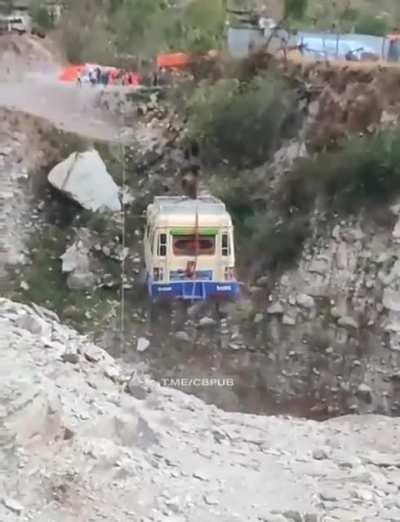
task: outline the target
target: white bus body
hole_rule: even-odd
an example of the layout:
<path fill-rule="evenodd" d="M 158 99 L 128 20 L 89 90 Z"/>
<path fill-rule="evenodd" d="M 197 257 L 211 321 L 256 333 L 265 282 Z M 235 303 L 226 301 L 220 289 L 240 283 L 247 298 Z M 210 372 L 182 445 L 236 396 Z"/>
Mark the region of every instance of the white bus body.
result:
<path fill-rule="evenodd" d="M 183 197 L 156 197 L 153 203 L 147 207 L 147 220 L 144 241 L 144 250 L 147 282 L 150 297 L 154 299 L 171 298 L 194 300 L 224 297 L 235 297 L 239 292 L 239 284 L 234 277 L 235 261 L 233 227 L 230 216 L 221 200 L 208 196 L 195 199 Z"/>

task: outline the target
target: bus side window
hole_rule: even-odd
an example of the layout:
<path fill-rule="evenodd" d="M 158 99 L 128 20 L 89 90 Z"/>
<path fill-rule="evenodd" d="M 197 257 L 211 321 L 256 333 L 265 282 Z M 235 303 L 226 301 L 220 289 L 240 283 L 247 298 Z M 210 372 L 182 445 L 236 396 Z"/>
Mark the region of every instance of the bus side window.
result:
<path fill-rule="evenodd" d="M 158 256 L 161 257 L 165 257 L 167 254 L 167 234 L 165 233 L 160 233 L 158 237 Z"/>
<path fill-rule="evenodd" d="M 149 229 L 148 234 L 149 232 L 149 241 L 150 251 L 153 255 L 154 249 L 154 233 L 152 229 Z"/>
<path fill-rule="evenodd" d="M 221 247 L 222 245 L 221 252 L 222 256 L 228 256 L 229 254 L 229 239 L 228 234 L 229 233 L 226 232 L 222 233 L 222 238 Z"/>

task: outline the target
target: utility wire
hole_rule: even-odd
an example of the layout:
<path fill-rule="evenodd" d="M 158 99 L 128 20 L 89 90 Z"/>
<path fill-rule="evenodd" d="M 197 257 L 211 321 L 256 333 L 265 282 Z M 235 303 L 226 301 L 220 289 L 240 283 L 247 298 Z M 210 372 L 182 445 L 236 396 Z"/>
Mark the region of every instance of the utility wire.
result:
<path fill-rule="evenodd" d="M 121 268 L 121 283 L 120 306 L 120 330 L 122 347 L 122 351 L 125 352 L 126 339 L 125 334 L 125 285 L 126 279 L 125 275 L 126 269 L 126 257 L 125 253 L 126 245 L 126 226 L 125 203 L 125 198 L 124 198 L 126 182 L 126 148 L 122 135 L 124 127 L 124 112 L 122 112 L 119 133 L 118 132 L 120 161 L 122 173 L 122 183 L 121 206 L 121 241 L 122 245 Z"/>

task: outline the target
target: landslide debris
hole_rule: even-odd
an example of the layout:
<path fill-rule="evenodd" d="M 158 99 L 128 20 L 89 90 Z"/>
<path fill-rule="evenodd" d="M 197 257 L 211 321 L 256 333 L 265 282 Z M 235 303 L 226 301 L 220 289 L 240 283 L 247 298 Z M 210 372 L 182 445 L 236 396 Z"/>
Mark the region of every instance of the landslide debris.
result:
<path fill-rule="evenodd" d="M 144 522 L 260 521 L 361 520 L 366 522 L 394 520 L 400 517 L 398 494 L 400 483 L 398 451 L 399 420 L 376 416 L 348 417 L 323 423 L 275 417 L 266 417 L 224 412 L 193 397 L 157 384 L 139 371 L 133 373 L 121 367 L 105 352 L 60 323 L 54 314 L 39 307 L 31 307 L 0 299 L 0 373 L 2 385 L 0 392 L 0 473 L 7 479 L 0 482 L 0 519 L 6 521 L 65 522 L 75 520 L 109 521 L 132 520 Z"/>

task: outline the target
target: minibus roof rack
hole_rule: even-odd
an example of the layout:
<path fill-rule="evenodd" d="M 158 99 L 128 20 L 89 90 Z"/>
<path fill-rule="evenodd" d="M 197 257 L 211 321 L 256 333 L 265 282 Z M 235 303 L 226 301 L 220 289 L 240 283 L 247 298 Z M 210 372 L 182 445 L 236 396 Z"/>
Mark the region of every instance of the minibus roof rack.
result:
<path fill-rule="evenodd" d="M 226 213 L 226 208 L 224 203 L 220 200 L 212 196 L 201 196 L 196 199 L 193 199 L 182 196 L 159 196 L 154 198 L 154 206 L 157 211 L 163 214 L 192 213 L 197 209 L 200 214 L 204 213 L 211 214 L 219 214 Z"/>

